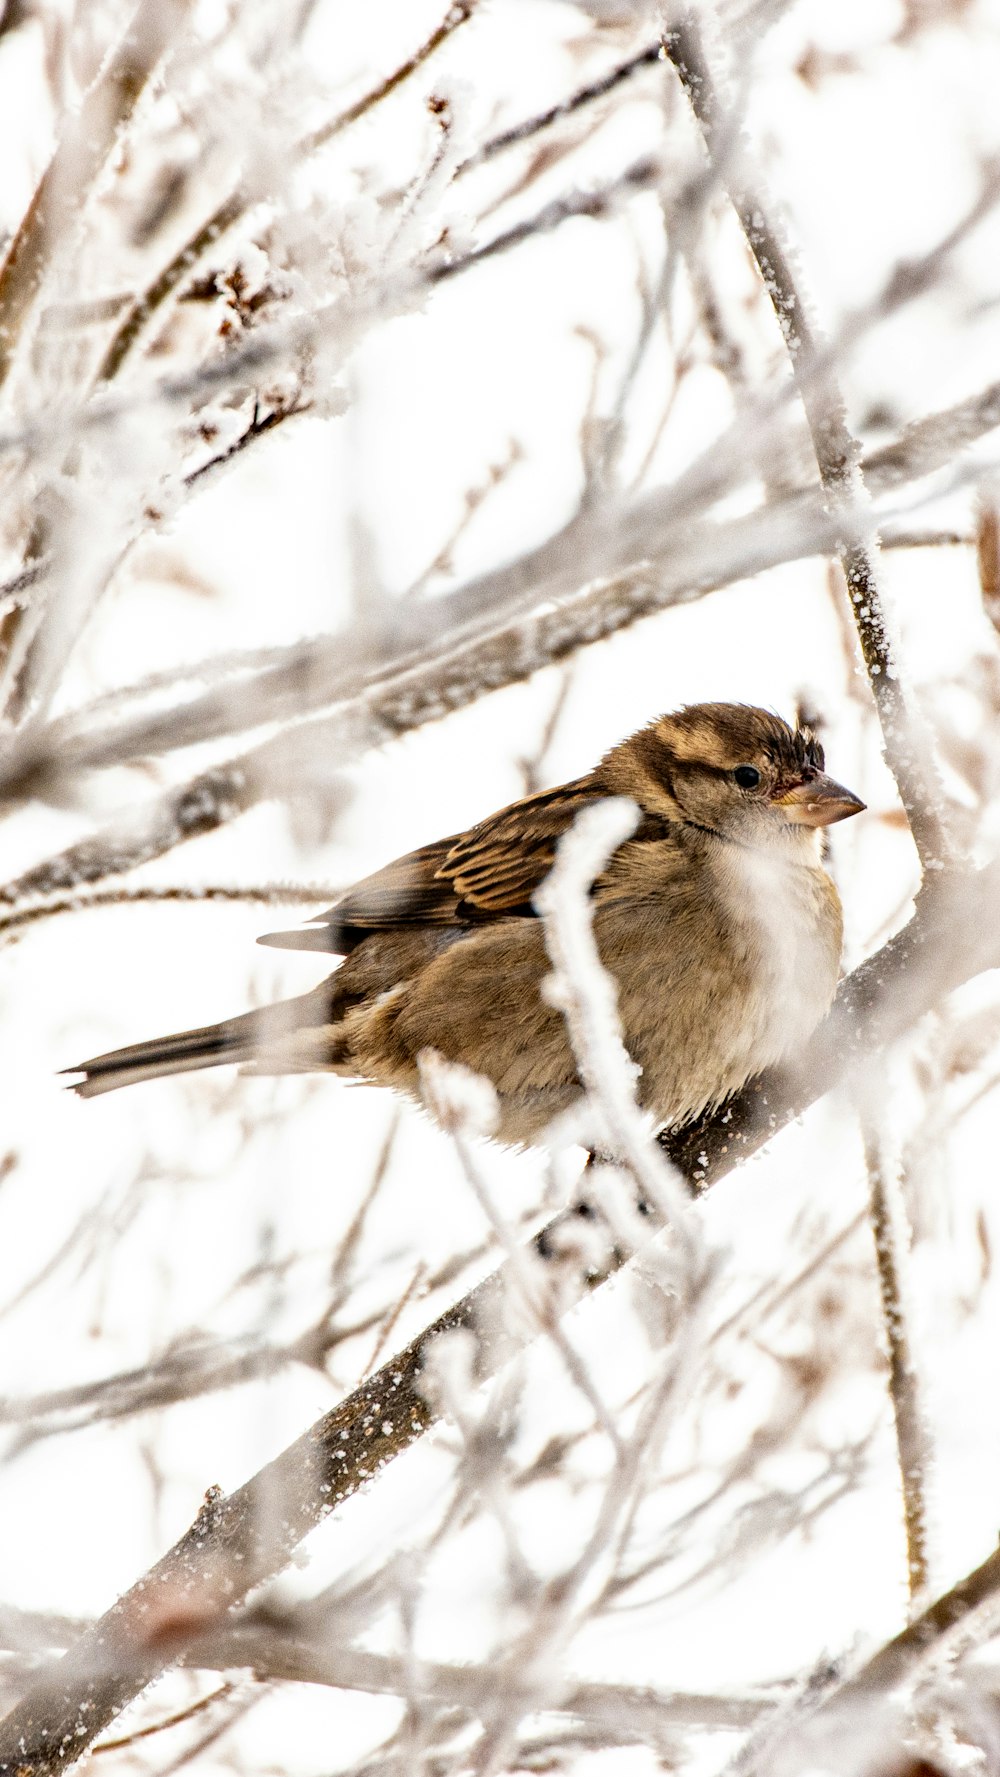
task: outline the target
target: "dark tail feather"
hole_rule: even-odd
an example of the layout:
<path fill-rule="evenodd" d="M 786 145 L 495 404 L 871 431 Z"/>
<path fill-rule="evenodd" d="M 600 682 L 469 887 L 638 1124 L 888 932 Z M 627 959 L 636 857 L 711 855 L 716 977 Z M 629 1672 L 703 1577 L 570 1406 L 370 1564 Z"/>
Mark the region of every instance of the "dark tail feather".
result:
<path fill-rule="evenodd" d="M 282 1035 L 301 1025 L 323 1023 L 329 1014 L 329 997 L 315 992 L 211 1025 L 125 1047 L 87 1060 L 61 1072 L 86 1075 L 83 1080 L 73 1082 L 71 1087 L 80 1097 L 90 1097 L 121 1087 L 186 1071 L 249 1061 Z"/>
<path fill-rule="evenodd" d="M 353 947 L 345 928 L 325 922 L 292 930 L 267 933 L 258 936 L 256 942 L 262 946 L 296 950 L 321 952 L 329 954 L 344 954 Z"/>

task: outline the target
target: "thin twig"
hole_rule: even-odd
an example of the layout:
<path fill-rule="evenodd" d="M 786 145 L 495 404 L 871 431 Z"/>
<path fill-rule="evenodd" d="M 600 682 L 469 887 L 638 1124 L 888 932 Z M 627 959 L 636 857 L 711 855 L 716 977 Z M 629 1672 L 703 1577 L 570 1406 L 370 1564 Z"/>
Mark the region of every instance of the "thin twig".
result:
<path fill-rule="evenodd" d="M 520 245 L 560 227 L 564 222 L 576 218 L 603 219 L 613 214 L 636 193 L 654 189 L 663 177 L 663 168 L 656 158 L 645 156 L 634 162 L 620 174 L 600 187 L 575 191 L 553 201 L 531 216 L 505 230 L 481 246 L 472 249 L 453 260 L 440 261 L 427 269 L 425 275 L 429 286 L 438 285 Z"/>
<path fill-rule="evenodd" d="M 187 1722 L 230 1694 L 234 1687 L 230 1682 L 224 1682 L 213 1691 L 169 1715 L 147 1726 L 136 1729 L 126 1735 L 96 1743 L 92 1749 L 95 1755 L 123 1749 L 135 1743 Z"/>
<path fill-rule="evenodd" d="M 477 0 L 454 0 L 440 23 L 417 50 L 381 82 L 333 119 L 304 136 L 297 145 L 296 154 L 307 155 L 326 145 L 348 127 L 365 116 L 420 69 L 451 36 L 458 28 L 472 17 Z"/>
<path fill-rule="evenodd" d="M 178 885 L 133 887 L 125 886 L 94 891 L 76 890 L 21 904 L 14 912 L 0 914 L 0 944 L 29 926 L 64 913 L 87 911 L 114 906 L 146 904 L 220 902 L 263 904 L 281 906 L 319 905 L 333 900 L 339 890 L 328 886 L 266 883 L 253 885 Z"/>
<path fill-rule="evenodd" d="M 657 40 L 597 80 L 575 91 L 569 98 L 526 120 L 496 135 L 467 157 L 458 167 L 456 176 L 460 177 L 507 150 L 541 133 L 557 123 L 610 94 L 640 71 L 665 59 L 661 43 Z"/>
<path fill-rule="evenodd" d="M 183 486 L 189 490 L 227 466 L 254 442 L 287 420 L 309 412 L 312 404 L 307 398 L 297 396 L 286 402 L 277 403 L 262 414 L 256 401 L 250 420 L 238 436 L 222 450 L 183 477 Z"/>
<path fill-rule="evenodd" d="M 903 1505 L 911 1615 L 927 1597 L 929 1582 L 927 1475 L 928 1438 L 919 1398 L 919 1382 L 908 1330 L 903 1275 L 904 1249 L 898 1225 L 901 1209 L 885 1166 L 882 1137 L 872 1118 L 864 1116 L 864 1149 L 869 1182 L 870 1217 L 876 1256 L 889 1364 L 889 1391 L 893 1412 Z"/>

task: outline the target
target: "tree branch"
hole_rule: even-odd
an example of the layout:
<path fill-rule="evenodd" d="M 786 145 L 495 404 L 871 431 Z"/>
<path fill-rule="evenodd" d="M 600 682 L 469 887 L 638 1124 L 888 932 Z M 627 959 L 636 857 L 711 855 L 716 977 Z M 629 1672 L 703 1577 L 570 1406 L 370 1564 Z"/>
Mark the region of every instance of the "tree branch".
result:
<path fill-rule="evenodd" d="M 870 1218 L 875 1248 L 889 1366 L 889 1394 L 893 1412 L 905 1527 L 908 1582 L 911 1606 L 926 1599 L 930 1580 L 926 1483 L 928 1436 L 920 1404 L 919 1381 L 909 1338 L 903 1282 L 904 1242 L 896 1223 L 899 1213 L 874 1113 L 865 1105 L 863 1113 L 865 1158 L 869 1181 Z"/>
<path fill-rule="evenodd" d="M 19 905 L 15 911 L 0 915 L 0 945 L 17 935 L 27 927 L 69 911 L 77 912 L 126 905 L 178 903 L 229 902 L 283 906 L 324 905 L 333 900 L 338 891 L 334 887 L 319 885 L 293 885 L 276 883 L 238 884 L 175 885 L 130 887 L 124 885 L 94 892 L 76 891 L 44 897 Z"/>
<path fill-rule="evenodd" d="M 731 127 L 724 118 L 694 12 L 688 11 L 663 41 L 704 135 L 709 157 L 732 202 L 784 337 L 793 375 L 805 413 L 821 479 L 834 519 L 843 511 L 851 512 L 854 535 L 838 540 L 837 553 L 844 572 L 854 620 L 882 730 L 885 758 L 896 779 L 922 865 L 941 866 L 953 855 L 940 810 L 940 793 L 929 750 L 908 707 L 894 659 L 878 568 L 878 539 L 873 522 L 858 534 L 857 525 L 867 497 L 860 466 L 860 448 L 848 428 L 845 407 L 828 352 L 823 349 L 790 256 L 761 191 L 730 182 Z"/>

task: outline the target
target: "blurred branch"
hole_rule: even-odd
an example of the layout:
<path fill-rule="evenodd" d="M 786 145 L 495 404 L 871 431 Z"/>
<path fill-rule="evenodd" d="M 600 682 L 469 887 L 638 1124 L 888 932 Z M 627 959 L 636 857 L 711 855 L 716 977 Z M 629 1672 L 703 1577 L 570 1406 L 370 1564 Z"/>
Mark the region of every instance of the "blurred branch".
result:
<path fill-rule="evenodd" d="M 243 1486 L 225 1498 L 213 1490 L 193 1528 L 24 1697 L 0 1725 L 0 1774 L 36 1777 L 65 1769 L 155 1675 L 178 1659 L 197 1634 L 213 1630 L 248 1591 L 280 1570 L 305 1535 L 435 1422 L 441 1409 L 424 1391 L 428 1355 L 441 1337 L 459 1328 L 476 1332 L 480 1375 L 493 1373 L 518 1348 L 516 1335 L 498 1324 L 507 1270 L 502 1266 Z M 724 1175 L 852 1070 L 871 1050 L 895 1040 L 946 993 L 980 971 L 1000 964 L 1000 864 L 973 874 L 943 872 L 928 878 L 910 924 L 843 983 L 833 1013 L 815 1036 L 795 1072 L 761 1078 L 723 1109 L 663 1138 L 667 1152 L 692 1182 L 703 1188 Z M 588 1259 L 580 1270 L 577 1214 L 569 1209 L 536 1237 L 533 1251 L 548 1265 L 557 1266 L 566 1309 L 620 1268 L 632 1253 L 613 1244 L 600 1271 L 593 1265 L 592 1218 L 588 1217 Z M 913 1661 L 921 1645 L 919 1623 L 871 1663 L 869 1685 Z M 948 1627 L 982 1583 L 974 1576 L 919 1621 Z M 1000 1555 L 983 1569 L 992 1590 L 1000 1577 Z"/>
<path fill-rule="evenodd" d="M 49 574 L 52 565 L 50 557 L 42 557 L 26 564 L 6 581 L 0 584 L 0 610 L 9 604 L 16 603 L 21 596 Z"/>
<path fill-rule="evenodd" d="M 150 286 L 130 307 L 108 347 L 98 373 L 98 381 L 112 381 L 154 315 L 205 255 L 247 212 L 256 200 L 252 193 L 236 187 L 165 266 Z M 297 156 L 305 156 L 330 142 L 345 129 L 362 118 L 413 75 L 472 14 L 476 0 L 454 0 L 440 23 L 423 44 L 388 76 L 332 120 L 302 138 L 292 152 Z"/>
<path fill-rule="evenodd" d="M 188 1649 L 184 1665 L 222 1671 L 246 1668 L 269 1678 L 315 1683 L 378 1694 L 405 1695 L 414 1684 L 417 1696 L 474 1712 L 495 1700 L 496 1668 L 420 1661 L 416 1665 L 393 1656 L 331 1645 L 329 1638 L 312 1640 L 295 1630 L 294 1617 L 286 1630 L 279 1620 L 254 1621 L 251 1613 L 249 1622 L 226 1626 Z M 746 1728 L 775 1705 L 773 1695 L 731 1696 L 655 1691 L 647 1687 L 571 1682 L 547 1708 L 571 1715 L 628 1741 L 662 1739 L 665 1730 L 695 1727 L 726 1730 Z"/>
<path fill-rule="evenodd" d="M 503 152 L 530 139 L 571 115 L 610 94 L 640 71 L 665 59 L 660 41 L 658 39 L 597 80 L 577 90 L 567 99 L 493 137 L 467 157 L 458 167 L 456 176 L 460 177 Z"/>
<path fill-rule="evenodd" d="M 325 905 L 335 898 L 338 889 L 320 885 L 291 885 L 283 883 L 240 885 L 207 884 L 203 886 L 181 885 L 133 887 L 124 886 L 93 892 L 80 891 L 57 894 L 18 906 L 15 912 L 0 915 L 0 945 L 29 926 L 64 913 L 141 904 L 221 902 L 256 903 L 278 906 Z"/>
<path fill-rule="evenodd" d="M 837 541 L 837 551 L 845 576 L 852 611 L 883 734 L 885 757 L 895 777 L 922 865 L 941 866 L 952 852 L 940 809 L 941 797 L 929 749 L 906 699 L 893 655 L 878 568 L 878 540 L 874 524 L 858 527 L 868 497 L 859 465 L 860 449 L 848 428 L 844 403 L 828 353 L 823 350 L 802 292 L 802 285 L 761 190 L 744 187 L 733 178 L 731 130 L 724 118 L 694 12 L 688 10 L 664 38 L 664 44 L 704 134 L 707 149 L 723 188 L 727 189 L 784 337 L 795 382 L 804 409 L 823 486 L 834 518 L 849 510 L 853 535 Z"/>
<path fill-rule="evenodd" d="M 75 220 L 88 191 L 142 95 L 151 76 L 187 16 L 191 0 L 140 0 L 119 42 L 79 107 L 64 118 L 60 140 L 0 267 L 0 387 L 11 369 L 17 344 L 32 304 L 39 295 L 52 257 Z"/>
<path fill-rule="evenodd" d="M 900 486 L 936 472 L 953 460 L 961 451 L 1000 424 L 1000 383 L 993 383 L 958 404 L 908 424 L 898 439 L 866 455 L 862 460 L 863 476 L 869 491 L 882 491 Z"/>
<path fill-rule="evenodd" d="M 125 872 L 166 853 L 186 840 L 219 829 L 261 800 L 292 797 L 315 778 L 315 759 L 336 757 L 340 765 L 473 702 L 491 690 L 520 681 L 669 604 L 687 602 L 708 590 L 703 580 L 688 577 L 682 542 L 678 541 L 678 561 L 661 573 L 618 579 L 574 600 L 447 651 L 445 640 L 421 667 L 401 672 L 328 717 L 303 722 L 138 807 L 93 836 L 68 847 L 0 887 L 0 902 L 16 907 L 25 898 L 71 889 Z M 743 518 L 715 528 L 719 584 L 738 576 L 731 563 L 738 554 L 745 572 L 757 572 L 765 557 L 783 548 L 773 521 L 758 528 Z M 21 793 L 47 795 L 59 785 L 48 781 L 47 768 L 59 765 L 46 748 L 48 765 L 21 772 Z M 145 740 L 183 720 L 177 711 L 146 723 Z M 109 764 L 113 755 L 112 729 L 103 743 Z M 324 776 L 324 795 L 333 790 L 335 779 Z M 282 696 L 291 696 L 292 675 Z"/>
<path fill-rule="evenodd" d="M 249 200 L 242 191 L 236 191 L 221 203 L 167 264 L 139 298 L 132 302 L 108 345 L 96 375 L 97 383 L 112 381 L 148 325 L 187 275 L 193 270 L 205 253 L 233 227 L 247 211 Z"/>
<path fill-rule="evenodd" d="M 222 1672 L 248 1671 L 261 1678 L 381 1695 L 417 1697 L 473 1713 L 489 1705 L 496 1690 L 495 1666 L 407 1660 L 394 1655 L 345 1645 L 342 1629 L 311 1604 L 283 1612 L 265 1599 L 190 1644 L 179 1663 L 189 1671 Z M 775 1708 L 781 1693 L 772 1687 L 737 1695 L 656 1690 L 650 1687 L 570 1681 L 546 1707 L 612 1733 L 619 1744 L 643 1739 L 659 1745 L 676 1729 L 743 1731 Z M 0 1649 L 37 1659 L 41 1651 L 65 1647 L 91 1627 L 86 1622 L 0 1605 Z"/>
<path fill-rule="evenodd" d="M 935 528 L 920 529 L 915 527 L 895 529 L 887 528 L 883 531 L 880 541 L 882 551 L 941 548 L 974 547 L 976 539 L 971 530 Z"/>
<path fill-rule="evenodd" d="M 1000 425 L 1000 384 L 993 384 L 954 406 L 907 425 L 896 440 L 862 457 L 861 466 L 865 484 L 871 494 L 887 493 L 929 476 L 952 463 L 960 451 Z M 928 546 L 935 541 L 960 543 L 973 540 L 963 532 L 926 532 L 899 529 L 899 520 L 887 520 L 882 540 L 884 548 Z M 0 609 L 49 575 L 53 565 L 50 557 L 29 563 L 4 582 L 0 582 Z M 198 665 L 198 675 L 205 677 L 219 670 L 220 662 L 209 660 Z M 194 486 L 200 473 L 197 469 L 187 479 L 187 485 Z M 142 682 L 128 691 L 141 695 L 146 683 Z M 802 499 L 811 499 L 811 489 L 797 490 Z M 248 658 L 248 664 L 259 660 L 260 650 Z M 169 675 L 159 675 L 159 682 L 166 683 Z"/>
<path fill-rule="evenodd" d="M 279 650 L 256 671 L 186 700 L 182 705 L 98 727 L 89 726 L 86 712 L 36 727 L 8 743 L 0 757 L 0 797 L 43 788 L 45 775 L 105 766 L 196 743 L 342 702 L 384 679 L 382 697 L 391 697 L 391 674 L 410 698 L 455 675 L 449 662 L 460 659 L 464 701 L 520 679 L 637 620 L 782 562 L 828 551 L 836 530 L 815 497 L 798 496 L 731 520 L 694 519 L 686 501 L 660 490 L 629 502 L 614 500 L 576 516 L 553 537 L 518 559 L 431 600 L 391 607 L 384 624 L 369 623 L 363 632 L 312 639 Z M 558 612 L 516 615 L 525 604 L 564 599 Z M 614 577 L 611 584 L 578 593 L 581 583 Z M 462 705 L 446 700 L 436 707 L 439 715 Z M 358 699 L 357 713 L 374 702 L 367 696 Z M 210 668 L 181 669 L 185 679 Z M 643 565 L 655 559 L 655 575 Z"/>
<path fill-rule="evenodd" d="M 161 856 L 179 844 L 221 826 L 260 797 L 251 795 L 243 773 L 237 766 L 209 769 L 153 803 L 148 803 L 129 820 L 103 830 L 100 834 L 70 847 L 47 862 L 23 874 L 6 892 L 0 889 L 0 901 L 12 906 L 26 897 L 72 891 Z"/>
<path fill-rule="evenodd" d="M 220 1345 L 203 1339 L 175 1340 L 166 1355 L 144 1366 L 62 1389 L 20 1397 L 0 1397 L 0 1424 L 17 1427 L 20 1435 L 7 1456 L 13 1455 L 38 1439 L 163 1408 L 210 1393 L 217 1393 L 286 1371 L 298 1356 L 293 1346 L 272 1345 L 256 1340 L 232 1340 Z M 327 1349 L 336 1345 L 339 1335 L 331 1332 Z"/>

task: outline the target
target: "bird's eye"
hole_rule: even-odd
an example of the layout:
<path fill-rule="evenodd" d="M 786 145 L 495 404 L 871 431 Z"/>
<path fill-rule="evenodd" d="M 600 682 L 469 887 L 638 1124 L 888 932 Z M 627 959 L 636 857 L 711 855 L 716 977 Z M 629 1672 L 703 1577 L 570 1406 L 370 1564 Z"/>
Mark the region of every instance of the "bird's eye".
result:
<path fill-rule="evenodd" d="M 761 774 L 757 768 L 751 765 L 741 765 L 733 771 L 734 780 L 741 788 L 752 789 L 760 783 Z"/>

